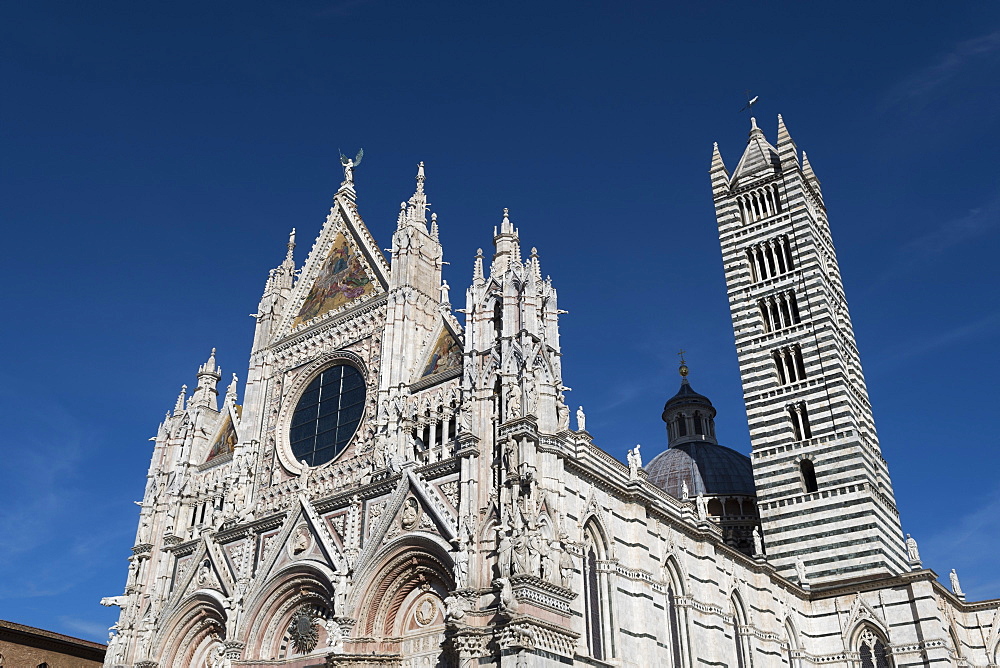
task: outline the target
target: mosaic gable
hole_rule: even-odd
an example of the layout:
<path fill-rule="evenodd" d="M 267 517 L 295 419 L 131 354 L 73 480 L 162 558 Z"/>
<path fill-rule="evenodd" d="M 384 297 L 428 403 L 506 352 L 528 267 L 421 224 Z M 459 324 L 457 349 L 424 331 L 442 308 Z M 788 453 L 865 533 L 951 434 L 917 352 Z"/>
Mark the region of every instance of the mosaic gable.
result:
<path fill-rule="evenodd" d="M 338 232 L 334 242 L 310 290 L 293 322 L 293 328 L 300 326 L 331 311 L 335 311 L 357 299 L 371 294 L 376 287 L 368 274 L 361 254 L 354 244 L 350 243 L 342 232 Z"/>
<path fill-rule="evenodd" d="M 443 326 L 428 354 L 419 378 L 445 373 L 462 367 L 462 347 L 447 326 Z"/>

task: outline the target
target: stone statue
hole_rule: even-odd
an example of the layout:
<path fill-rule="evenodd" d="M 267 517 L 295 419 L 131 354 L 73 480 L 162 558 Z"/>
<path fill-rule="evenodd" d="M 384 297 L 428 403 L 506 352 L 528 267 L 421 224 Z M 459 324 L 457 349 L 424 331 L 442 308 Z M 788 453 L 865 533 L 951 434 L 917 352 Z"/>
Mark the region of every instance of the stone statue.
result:
<path fill-rule="evenodd" d="M 534 414 L 536 408 L 538 408 L 538 385 L 535 379 L 535 372 L 531 370 L 528 374 L 524 387 L 524 404 L 525 413 Z"/>
<path fill-rule="evenodd" d="M 334 575 L 335 579 L 335 595 L 334 599 L 335 605 L 335 612 L 342 616 L 346 615 L 348 592 L 350 582 L 348 574 L 338 570 Z"/>
<path fill-rule="evenodd" d="M 801 586 L 807 584 L 807 577 L 804 564 L 801 558 L 797 557 L 795 561 L 795 568 L 798 581 Z"/>
<path fill-rule="evenodd" d="M 500 614 L 510 617 L 517 614 L 519 606 L 513 591 L 511 583 L 508 578 L 499 578 L 494 581 L 494 588 L 499 589 L 499 594 L 498 607 Z"/>
<path fill-rule="evenodd" d="M 464 618 L 468 610 L 469 605 L 468 601 L 461 597 L 449 596 L 444 599 L 446 621 L 452 623 L 457 622 Z"/>
<path fill-rule="evenodd" d="M 906 534 L 906 545 L 909 561 L 912 563 L 920 563 L 920 558 L 917 543 L 911 536 L 910 534 Z"/>
<path fill-rule="evenodd" d="M 582 406 L 579 406 L 577 412 L 576 411 L 577 427 L 578 431 L 586 431 L 586 417 Z"/>
<path fill-rule="evenodd" d="M 341 153 L 340 160 L 344 170 L 344 179 L 342 186 L 350 185 L 353 186 L 354 180 L 353 171 L 355 167 L 359 166 L 363 156 L 363 149 L 359 149 L 359 151 L 353 160 L 342 154 Z"/>
<path fill-rule="evenodd" d="M 560 584 L 561 581 L 557 556 L 559 549 L 557 541 L 550 541 L 542 540 L 541 578 L 554 584 Z"/>
<path fill-rule="evenodd" d="M 468 587 L 469 565 L 470 558 L 467 548 L 460 543 L 457 548 L 454 554 L 454 575 L 457 589 Z"/>
<path fill-rule="evenodd" d="M 528 549 L 528 541 L 523 531 L 515 534 L 512 541 L 512 549 L 511 574 L 528 573 L 529 560 Z"/>
<path fill-rule="evenodd" d="M 958 576 L 957 575 L 956 569 L 951 569 L 949 576 L 951 588 L 954 594 L 960 597 L 964 597 L 965 595 L 961 588 Z"/>
<path fill-rule="evenodd" d="M 682 496 L 681 500 L 686 502 L 689 498 L 690 492 L 688 484 L 686 480 L 682 480 Z"/>
<path fill-rule="evenodd" d="M 535 577 L 539 577 L 541 573 L 541 563 L 542 559 L 541 548 L 542 537 L 537 528 L 531 526 L 526 533 L 527 563 L 526 572 Z"/>
<path fill-rule="evenodd" d="M 516 385 L 508 385 L 506 400 L 506 419 L 509 420 L 514 419 L 521 416 L 521 401 L 520 397 L 521 393 L 520 388 Z"/>
<path fill-rule="evenodd" d="M 638 471 L 642 464 L 640 452 L 640 446 L 638 443 L 634 448 L 629 450 L 627 454 L 627 459 L 629 467 L 630 478 L 634 479 L 638 477 Z"/>
<path fill-rule="evenodd" d="M 419 513 L 419 506 L 417 501 L 412 496 L 404 501 L 401 517 L 401 525 L 403 529 L 411 529 L 417 524 Z"/>
<path fill-rule="evenodd" d="M 211 657 L 211 668 L 228 668 L 232 665 L 226 654 L 225 646 L 220 640 L 213 650 Z"/>
<path fill-rule="evenodd" d="M 138 544 L 147 544 L 150 542 L 151 534 L 151 525 L 148 516 L 143 516 L 141 520 L 138 535 Z"/>
<path fill-rule="evenodd" d="M 696 501 L 698 516 L 700 520 L 706 520 L 708 516 L 708 498 L 704 495 L 699 495 L 696 497 Z"/>
<path fill-rule="evenodd" d="M 497 570 L 500 577 L 511 575 L 512 553 L 513 548 L 511 539 L 507 534 L 505 528 L 501 527 L 497 529 L 498 534 L 497 551 Z"/>
<path fill-rule="evenodd" d="M 343 632 L 339 624 L 331 617 L 324 622 L 324 627 L 327 634 L 327 645 L 331 652 L 336 653 L 343 653 Z"/>
<path fill-rule="evenodd" d="M 561 552 L 559 558 L 559 565 L 560 583 L 563 588 L 570 588 L 574 569 L 574 563 L 567 541 L 567 536 L 561 537 Z"/>
<path fill-rule="evenodd" d="M 558 431 L 569 430 L 569 408 L 565 403 L 561 396 L 557 405 Z"/>
<path fill-rule="evenodd" d="M 762 556 L 764 553 L 763 548 L 762 537 L 758 528 L 759 527 L 754 526 L 752 534 L 753 538 L 754 549 L 753 556 Z"/>
<path fill-rule="evenodd" d="M 127 600 L 127 596 L 114 596 L 110 597 L 103 597 L 100 601 L 100 605 L 108 607 L 115 606 L 122 608 L 126 604 Z"/>

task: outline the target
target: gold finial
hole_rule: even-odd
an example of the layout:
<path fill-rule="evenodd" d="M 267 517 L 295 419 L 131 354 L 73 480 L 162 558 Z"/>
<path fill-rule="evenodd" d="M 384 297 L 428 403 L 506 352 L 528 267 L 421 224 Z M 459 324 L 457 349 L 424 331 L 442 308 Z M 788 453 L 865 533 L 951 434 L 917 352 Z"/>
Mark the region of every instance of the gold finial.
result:
<path fill-rule="evenodd" d="M 682 378 L 686 378 L 689 372 L 689 368 L 686 364 L 685 357 L 686 351 L 682 349 L 678 353 L 680 360 L 679 373 Z"/>

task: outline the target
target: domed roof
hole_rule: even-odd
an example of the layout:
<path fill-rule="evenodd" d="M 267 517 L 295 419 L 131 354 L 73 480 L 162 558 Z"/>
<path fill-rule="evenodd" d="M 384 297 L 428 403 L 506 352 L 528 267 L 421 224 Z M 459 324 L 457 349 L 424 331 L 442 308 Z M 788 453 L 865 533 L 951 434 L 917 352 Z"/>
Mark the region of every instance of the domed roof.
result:
<path fill-rule="evenodd" d="M 714 408 L 710 400 L 706 397 L 694 391 L 686 377 L 683 377 L 681 385 L 677 393 L 666 402 L 664 408 L 663 419 L 667 420 L 667 414 L 670 409 L 682 406 L 696 405 L 709 408 L 713 408 L 712 414 L 714 415 Z"/>
<path fill-rule="evenodd" d="M 751 461 L 748 457 L 727 447 L 703 441 L 692 441 L 673 446 L 653 458 L 644 468 L 650 482 L 677 498 L 682 498 L 685 481 L 690 497 L 702 494 L 717 496 L 730 494 L 756 496 Z"/>

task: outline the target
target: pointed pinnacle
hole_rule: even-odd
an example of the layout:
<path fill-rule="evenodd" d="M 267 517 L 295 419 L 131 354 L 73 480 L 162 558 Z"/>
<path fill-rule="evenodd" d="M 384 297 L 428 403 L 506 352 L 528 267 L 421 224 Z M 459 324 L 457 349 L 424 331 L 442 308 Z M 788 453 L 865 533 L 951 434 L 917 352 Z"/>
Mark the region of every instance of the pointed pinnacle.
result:
<path fill-rule="evenodd" d="M 186 398 L 187 386 L 186 385 L 182 385 L 181 389 L 176 401 L 174 410 L 175 414 L 182 412 L 184 409 L 184 405 Z"/>

